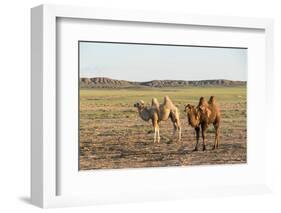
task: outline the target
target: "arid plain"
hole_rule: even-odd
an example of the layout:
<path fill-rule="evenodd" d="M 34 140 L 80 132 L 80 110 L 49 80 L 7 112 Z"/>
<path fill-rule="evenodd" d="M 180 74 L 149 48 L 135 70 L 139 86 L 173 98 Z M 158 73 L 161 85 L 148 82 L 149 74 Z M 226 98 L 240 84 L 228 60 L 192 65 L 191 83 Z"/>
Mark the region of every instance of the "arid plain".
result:
<path fill-rule="evenodd" d="M 228 164 L 246 163 L 246 158 L 247 148 L 246 144 L 247 138 L 247 119 L 246 85 L 242 86 L 212 86 L 196 87 L 192 86 L 186 87 L 139 88 L 135 87 L 125 88 L 80 88 L 80 170 L 101 169 L 134 168 L 199 165 Z M 214 128 L 210 125 L 207 131 L 206 139 L 207 143 L 207 150 L 202 152 L 202 138 L 200 138 L 199 147 L 199 151 L 194 152 L 192 151 L 195 146 L 195 134 L 194 130 L 188 123 L 184 108 L 185 104 L 189 103 L 194 105 L 198 105 L 198 100 L 202 96 L 208 99 L 213 95 L 216 97 L 221 109 L 221 140 L 219 149 L 212 150 L 215 137 Z M 165 95 L 169 96 L 173 102 L 179 109 L 182 126 L 182 141 L 180 142 L 172 138 L 173 126 L 170 121 L 160 122 L 160 133 L 161 139 L 160 143 L 153 143 L 152 123 L 141 120 L 138 114 L 137 109 L 133 107 L 134 103 L 140 99 L 144 100 L 146 104 L 150 104 L 152 98 L 156 97 L 161 104 Z"/>

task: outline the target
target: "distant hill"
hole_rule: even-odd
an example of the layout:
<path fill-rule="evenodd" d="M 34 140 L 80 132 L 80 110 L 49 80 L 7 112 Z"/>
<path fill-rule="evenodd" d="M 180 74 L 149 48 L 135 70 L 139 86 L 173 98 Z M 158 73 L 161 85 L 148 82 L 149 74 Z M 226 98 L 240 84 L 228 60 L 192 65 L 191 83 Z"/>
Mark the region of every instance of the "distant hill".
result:
<path fill-rule="evenodd" d="M 242 86 L 246 85 L 246 81 L 234 81 L 221 79 L 215 80 L 201 80 L 195 81 L 173 80 L 157 80 L 142 82 L 137 82 L 122 80 L 118 80 L 102 77 L 98 77 L 94 78 L 80 78 L 80 87 L 83 88 L 120 88 L 141 87 L 153 87 L 157 88 L 170 87 L 181 87 L 198 86 L 202 87 L 213 86 Z"/>

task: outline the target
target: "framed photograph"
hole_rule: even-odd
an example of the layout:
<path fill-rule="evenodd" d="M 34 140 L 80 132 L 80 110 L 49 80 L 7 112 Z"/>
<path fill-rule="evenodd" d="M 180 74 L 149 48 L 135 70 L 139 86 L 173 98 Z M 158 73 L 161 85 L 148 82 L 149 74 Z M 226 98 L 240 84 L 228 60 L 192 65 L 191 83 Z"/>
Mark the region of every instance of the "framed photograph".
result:
<path fill-rule="evenodd" d="M 262 113 L 274 103 L 271 93 L 273 86 L 273 22 L 269 19 L 206 16 L 200 15 L 151 13 L 143 11 L 102 10 L 98 9 L 62 6 L 43 5 L 31 9 L 32 94 L 31 199 L 33 204 L 42 207 L 50 207 L 84 205 L 108 203 L 151 201 L 206 196 L 220 196 L 265 193 L 271 193 L 271 169 L 270 158 L 271 142 L 270 125 L 272 118 Z"/>

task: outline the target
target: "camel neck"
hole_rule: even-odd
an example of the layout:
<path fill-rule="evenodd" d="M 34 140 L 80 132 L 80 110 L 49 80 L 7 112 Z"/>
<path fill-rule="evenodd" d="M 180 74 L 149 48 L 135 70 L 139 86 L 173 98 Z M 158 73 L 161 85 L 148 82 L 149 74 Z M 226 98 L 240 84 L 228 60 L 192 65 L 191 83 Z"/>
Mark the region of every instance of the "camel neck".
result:
<path fill-rule="evenodd" d="M 142 119 L 146 121 L 147 121 L 151 118 L 149 118 L 149 113 L 148 113 L 146 108 L 141 108 L 143 109 L 138 109 L 139 114 Z"/>
<path fill-rule="evenodd" d="M 194 117 L 196 116 L 192 116 L 189 118 L 189 122 L 191 126 L 195 128 L 196 127 L 198 127 L 200 122 L 199 121 L 199 120 Z"/>

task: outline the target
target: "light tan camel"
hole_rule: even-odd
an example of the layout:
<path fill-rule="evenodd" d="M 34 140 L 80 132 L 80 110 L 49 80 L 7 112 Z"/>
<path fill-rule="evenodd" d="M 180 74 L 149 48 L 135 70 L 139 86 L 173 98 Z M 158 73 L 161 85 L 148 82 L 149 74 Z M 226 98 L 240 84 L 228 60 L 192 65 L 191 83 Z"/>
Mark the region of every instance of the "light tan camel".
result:
<path fill-rule="evenodd" d="M 190 125 L 194 128 L 195 128 L 196 134 L 196 145 L 194 151 L 198 151 L 198 143 L 199 139 L 200 127 L 201 127 L 203 143 L 203 150 L 207 149 L 206 148 L 205 137 L 205 133 L 210 123 L 211 125 L 212 123 L 215 129 L 215 142 L 213 148 L 214 149 L 218 148 L 219 144 L 220 132 L 220 122 L 221 118 L 220 109 L 218 104 L 214 96 L 211 96 L 208 102 L 202 97 L 200 98 L 198 106 L 196 107 L 192 105 L 188 104 L 185 106 L 185 110 L 184 110 L 187 114 L 188 121 Z"/>
<path fill-rule="evenodd" d="M 159 105 L 158 101 L 156 100 L 158 99 L 154 99 L 154 102 L 157 102 L 158 104 L 154 104 L 157 109 L 157 105 L 158 107 L 159 122 L 160 121 L 165 121 L 169 119 L 170 117 L 170 119 L 173 124 L 173 135 L 174 137 L 176 133 L 178 130 L 178 141 L 182 140 L 181 139 L 181 125 L 179 115 L 179 111 L 177 107 L 176 107 L 168 96 L 165 96 L 164 99 L 163 103 Z"/>
<path fill-rule="evenodd" d="M 134 105 L 138 110 L 139 115 L 143 121 L 148 121 L 151 119 L 154 130 L 154 141 L 155 143 L 157 138 L 157 142 L 160 142 L 159 126 L 158 124 L 159 120 L 158 113 L 158 109 L 154 106 L 145 106 L 144 102 L 145 101 L 141 100 L 134 104 Z M 153 103 L 153 100 L 152 101 Z"/>
<path fill-rule="evenodd" d="M 166 96 L 165 95 L 163 104 L 159 104 L 158 100 L 154 97 L 152 100 L 151 106 L 144 106 L 144 102 L 142 100 L 133 105 L 137 107 L 140 117 L 145 121 L 149 121 L 151 118 L 154 131 L 154 141 L 160 142 L 159 123 L 161 121 L 165 121 L 169 119 L 170 118 L 173 124 L 174 129 L 173 134 L 174 136 L 177 130 L 178 132 L 178 139 L 180 142 L 181 138 L 181 126 L 179 117 L 179 113 L 177 108 L 172 102 L 168 96 Z"/>

